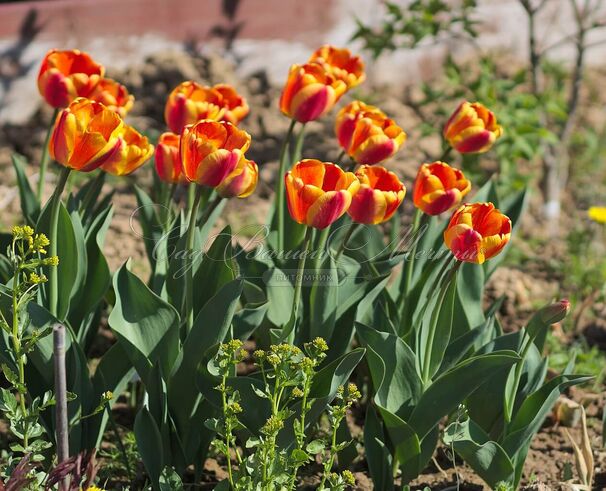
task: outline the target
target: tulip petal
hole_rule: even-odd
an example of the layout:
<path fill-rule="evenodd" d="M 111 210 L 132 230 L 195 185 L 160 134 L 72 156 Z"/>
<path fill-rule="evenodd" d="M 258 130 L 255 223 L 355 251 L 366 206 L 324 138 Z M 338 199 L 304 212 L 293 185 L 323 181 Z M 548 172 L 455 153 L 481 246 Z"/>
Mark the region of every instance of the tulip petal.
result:
<path fill-rule="evenodd" d="M 320 229 L 326 228 L 343 215 L 351 203 L 351 194 L 344 191 L 329 191 L 320 196 L 307 211 L 307 222 L 313 227 Z"/>

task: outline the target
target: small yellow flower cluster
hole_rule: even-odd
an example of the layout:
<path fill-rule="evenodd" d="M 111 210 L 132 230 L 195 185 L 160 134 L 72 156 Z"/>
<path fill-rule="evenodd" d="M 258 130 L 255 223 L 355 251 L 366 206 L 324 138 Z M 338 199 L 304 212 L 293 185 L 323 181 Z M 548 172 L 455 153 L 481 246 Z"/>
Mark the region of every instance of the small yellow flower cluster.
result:
<path fill-rule="evenodd" d="M 242 348 L 243 342 L 237 339 L 233 339 L 220 345 L 220 351 L 229 358 L 233 358 L 233 360 L 237 363 L 242 361 L 248 356 L 248 352 Z"/>
<path fill-rule="evenodd" d="M 34 235 L 34 231 L 32 227 L 25 225 L 23 226 L 14 226 L 12 230 L 13 240 L 28 240 Z"/>
<path fill-rule="evenodd" d="M 39 284 L 44 283 L 47 281 L 47 277 L 43 274 L 39 275 L 35 272 L 31 272 L 29 278 L 29 282 L 33 284 Z"/>
<path fill-rule="evenodd" d="M 278 433 L 284 426 L 284 421 L 277 416 L 271 416 L 267 421 L 263 427 L 261 428 L 261 432 L 266 435 L 274 435 Z"/>
<path fill-rule="evenodd" d="M 26 242 L 28 246 L 26 253 L 29 254 L 34 253 L 43 254 L 47 254 L 46 247 L 50 245 L 50 241 L 45 234 L 41 233 L 36 234 L 33 228 L 24 224 L 23 226 L 14 226 L 11 231 L 13 236 L 13 241 L 17 241 L 20 240 Z M 58 258 L 55 256 L 43 260 L 43 265 L 57 266 L 58 262 Z"/>

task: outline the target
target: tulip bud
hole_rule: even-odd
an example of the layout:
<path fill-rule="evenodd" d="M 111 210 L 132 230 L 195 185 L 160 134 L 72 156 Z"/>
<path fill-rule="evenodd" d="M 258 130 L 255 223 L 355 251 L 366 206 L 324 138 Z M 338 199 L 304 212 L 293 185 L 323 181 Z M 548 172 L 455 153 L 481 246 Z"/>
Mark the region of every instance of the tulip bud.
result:
<path fill-rule="evenodd" d="M 101 103 L 110 109 L 118 113 L 123 119 L 132 108 L 134 104 L 134 96 L 129 93 L 126 87 L 111 79 L 102 78 L 91 93 L 88 98 Z"/>
<path fill-rule="evenodd" d="M 348 212 L 354 222 L 369 224 L 377 224 L 389 220 L 403 200 L 405 195 L 405 187 L 394 173 L 380 166 L 362 166 L 354 173 L 360 182 L 360 188 L 353 196 Z"/>
<path fill-rule="evenodd" d="M 96 62 L 86 53 L 76 50 L 59 51 L 53 49 L 48 52 L 42 62 L 37 81 L 39 91 L 48 104 L 55 108 L 65 108 L 78 97 L 88 97 L 104 74 L 104 67 Z"/>
<path fill-rule="evenodd" d="M 230 198 L 234 197 L 243 198 L 250 196 L 255 190 L 258 180 L 258 168 L 256 163 L 242 157 L 234 171 L 226 177 L 224 181 L 216 188 L 217 193 L 224 198 Z"/>
<path fill-rule="evenodd" d="M 152 156 L 154 146 L 149 143 L 147 138 L 142 135 L 130 126 L 124 126 L 119 133 L 120 149 L 112 158 L 108 160 L 100 167 L 105 171 L 113 175 L 122 176 L 130 174 L 140 167 Z"/>
<path fill-rule="evenodd" d="M 460 204 L 463 198 L 471 190 L 471 183 L 466 179 L 461 171 L 452 167 L 445 163 L 440 161 L 427 164 L 423 164 L 419 170 L 414 184 L 413 199 L 414 205 L 426 214 L 431 215 L 438 215 L 452 209 Z"/>
<path fill-rule="evenodd" d="M 309 59 L 308 63 L 319 63 L 324 65 L 325 69 L 333 75 L 336 79 L 341 80 L 345 83 L 348 90 L 354 87 L 365 81 L 364 65 L 363 61 L 357 56 L 352 56 L 350 50 L 343 48 L 338 48 L 328 45 L 324 45 L 316 50 Z"/>
<path fill-rule="evenodd" d="M 304 159 L 294 165 L 291 171 L 287 172 L 285 179 L 288 209 L 291 216 L 297 223 L 320 229 L 328 227 L 348 210 L 352 200 L 360 185 L 358 180 L 353 173 L 344 171 L 337 165 L 313 159 Z"/>
<path fill-rule="evenodd" d="M 170 132 L 164 132 L 159 138 L 156 147 L 154 160 L 157 173 L 161 180 L 170 183 L 183 183 L 187 182 L 182 172 L 182 168 L 179 151 L 180 136 Z"/>
<path fill-rule="evenodd" d="M 181 136 L 180 147 L 180 153 L 183 171 L 187 179 L 200 185 L 215 187 L 221 184 L 234 170 L 249 146 L 251 140 L 250 135 L 230 123 L 222 121 L 219 122 L 204 120 L 192 125 L 185 127 Z"/>
<path fill-rule="evenodd" d="M 496 116 L 484 106 L 480 103 L 470 103 L 466 101 L 460 104 L 451 116 L 446 124 L 443 132 L 444 136 L 455 150 L 461 153 L 482 153 L 488 151 L 497 139 L 501 136 L 503 131 L 501 126 L 497 124 Z"/>
<path fill-rule="evenodd" d="M 287 116 L 303 123 L 317 119 L 331 110 L 339 99 L 345 92 L 347 88 L 345 82 L 336 78 L 319 63 L 310 63 L 303 65 L 293 65 L 289 72 L 288 78 L 280 98 L 280 109 Z"/>
<path fill-rule="evenodd" d="M 492 203 L 474 203 L 461 206 L 453 215 L 444 233 L 445 244 L 459 261 L 481 264 L 486 260 L 496 256 L 505 246 L 509 241 L 512 227 L 510 219 L 495 208 Z"/>
<path fill-rule="evenodd" d="M 59 114 L 55 123 L 49 142 L 49 155 L 61 165 L 83 172 L 89 172 L 101 166 L 106 162 L 115 160 L 121 152 L 122 142 L 120 135 L 124 124 L 118 114 L 99 103 L 82 98 L 78 98 Z"/>
<path fill-rule="evenodd" d="M 219 121 L 223 116 L 226 110 L 220 104 L 222 97 L 217 91 L 210 87 L 200 85 L 192 81 L 187 81 L 182 83 L 173 90 L 169 96 L 165 108 L 165 122 L 173 133 L 180 134 L 186 125 L 193 124 L 201 120 L 208 120 Z"/>
<path fill-rule="evenodd" d="M 340 145 L 347 154 L 360 164 L 371 165 L 378 163 L 390 157 L 397 152 L 406 139 L 406 133 L 379 109 L 373 106 L 367 105 L 360 101 L 354 101 L 339 111 L 336 119 L 335 130 Z"/>
<path fill-rule="evenodd" d="M 568 299 L 563 299 L 559 301 L 542 308 L 538 313 L 542 322 L 547 325 L 554 324 L 563 320 L 568 314 L 570 310 L 571 305 Z"/>

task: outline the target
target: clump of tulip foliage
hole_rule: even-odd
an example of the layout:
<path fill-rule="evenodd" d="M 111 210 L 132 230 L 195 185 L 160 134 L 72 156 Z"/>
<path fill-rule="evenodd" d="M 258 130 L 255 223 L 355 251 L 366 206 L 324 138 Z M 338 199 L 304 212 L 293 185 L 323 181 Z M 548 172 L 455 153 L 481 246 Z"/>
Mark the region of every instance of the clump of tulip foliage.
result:
<path fill-rule="evenodd" d="M 4 353 L 13 353 L 3 366 L 15 390 L 4 393 L 2 410 L 21 422 L 11 430 L 24 442 L 18 447 L 27 459 L 32 436 L 43 435 L 54 445 L 55 422 L 46 409 L 53 386 L 49 327 L 58 321 L 69 328 L 67 351 L 71 456 L 83 455 L 100 446 L 116 398 L 136 376 L 146 396 L 136 404 L 133 432 L 152 489 L 183 489 L 183 476 L 200 476 L 207 456 L 218 455 L 228 474 L 216 489 L 297 489 L 303 472 L 319 474 L 318 490 L 356 487 L 349 466 L 357 454 L 345 417 L 356 406 L 365 416 L 363 441 L 365 456 L 375 489 L 387 490 L 416 478 L 428 464 L 441 438 L 491 486 L 518 487 L 530 442 L 560 392 L 587 379 L 570 373 L 573 367 L 546 382 L 548 361 L 542 354 L 548 328 L 568 314 L 569 302 L 559 301 L 540 309 L 523 329 L 505 335 L 498 318 L 499 300 L 484 310 L 483 287 L 500 262 L 524 209 L 526 192 L 499 197 L 493 179 L 476 191 L 451 153 L 487 153 L 505 131 L 491 111 L 480 103 L 463 101 L 446 121 L 442 132 L 444 153 L 432 162 L 420 163 L 416 180 L 410 184 L 414 215 L 405 217 L 406 186 L 388 163 L 408 139 L 404 130 L 383 111 L 360 100 L 345 99 L 365 78 L 363 61 L 346 50 L 324 45 L 288 72 L 278 107 L 290 123 L 280 150 L 273 204 L 264 236 L 240 242 L 229 226 L 217 233 L 213 228 L 228 199 L 245 199 L 255 192 L 259 177 L 258 165 L 246 156 L 255 139 L 241 127 L 251 108 L 233 86 L 185 81 L 168 94 L 164 113 L 167 127 L 155 144 L 123 120 L 135 102 L 124 86 L 104 76 L 104 67 L 81 51 L 50 51 L 42 62 L 37 83 L 42 96 L 55 111 L 40 165 L 37 192 L 32 191 L 21 156 L 14 157 L 24 223 L 9 249 L 0 292 Z M 154 157 L 155 177 L 151 190 L 133 186 L 150 272 L 146 279 L 134 274 L 129 261 L 111 273 L 102 250 L 113 212 L 112 193 L 103 188 L 107 173 L 123 180 Z M 319 161 L 304 144 L 305 124 L 335 113 L 335 162 Z M 116 341 L 91 371 L 86 355 L 93 345 L 103 312 L 109 310 L 108 322 Z M 11 459 L 2 471 L 3 476 L 43 469 Z M 74 172 L 94 175 L 74 192 L 70 182 Z M 44 201 L 44 182 L 50 169 L 55 175 L 53 194 Z M 178 201 L 178 188 L 187 188 L 185 204 Z M 245 341 L 255 342 L 253 355 L 242 348 Z M 51 465 L 56 457 L 47 451 L 41 458 Z M 27 293 L 27 305 L 13 303 Z"/>

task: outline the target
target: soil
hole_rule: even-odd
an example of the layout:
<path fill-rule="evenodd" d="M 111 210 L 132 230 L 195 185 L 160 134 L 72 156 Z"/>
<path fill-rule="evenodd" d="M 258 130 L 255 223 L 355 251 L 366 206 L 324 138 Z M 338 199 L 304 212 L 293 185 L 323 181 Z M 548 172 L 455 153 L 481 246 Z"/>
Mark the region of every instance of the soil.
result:
<path fill-rule="evenodd" d="M 107 74 L 123 82 L 135 96 L 137 102 L 127 121 L 153 138 L 165 130 L 163 119 L 164 102 L 171 89 L 183 80 L 190 79 L 209 84 L 221 82 L 232 83 L 248 100 L 252 110 L 241 126 L 254 137 L 249 154 L 260 166 L 260 183 L 256 193 L 244 201 L 230 200 L 217 229 L 228 221 L 236 231 L 244 225 L 264 223 L 274 186 L 280 142 L 288 127 L 288 120 L 280 114 L 277 104 L 280 88 L 271 86 L 265 73 L 257 73 L 245 80 L 238 79 L 232 66 L 220 57 L 204 58 L 185 53 L 163 53 L 152 56 L 140 66 L 134 66 L 125 71 Z M 505 296 L 499 315 L 507 331 L 519 328 L 538 305 L 559 295 L 559 278 L 551 277 L 540 268 L 517 268 L 504 266 L 498 269 L 486 287 L 489 300 Z M 0 125 L 0 221 L 5 229 L 19 220 L 18 194 L 10 158 L 13 151 L 23 154 L 30 163 L 39 162 L 46 129 L 51 117 L 51 111 L 41 103 L 39 110 L 26 125 Z M 136 200 L 130 188 L 134 182 L 142 186 L 150 185 L 153 169 L 148 165 L 127 178 L 107 182 L 104 191 L 115 190 L 115 215 L 106 239 L 105 252 L 113 271 L 128 258 L 132 258 L 135 271 L 144 276 L 148 270 L 137 221 L 132 218 L 136 208 Z M 568 468 L 575 474 L 572 448 L 561 428 L 549 418 L 534 441 L 526 463 L 524 474 L 525 489 L 565 489 L 562 481 Z M 416 144 L 422 136 L 417 128 L 419 119 L 414 110 L 402 102 L 406 92 L 401 88 L 391 87 L 369 95 L 392 117 L 407 129 L 409 142 L 388 165 L 402 177 L 409 192 L 419 163 L 427 159 L 427 142 L 423 151 Z M 461 490 L 485 489 L 483 483 L 468 467 L 458 462 L 455 471 L 447 448 L 440 448 L 435 461 L 412 484 L 412 489 L 422 489 L 425 485 L 437 490 L 457 485 L 457 472 Z M 594 451 L 596 489 L 606 489 L 606 453 L 601 435 L 603 396 L 589 400 L 581 390 L 571 391 L 569 396 L 578 401 L 586 400 L 591 440 Z M 331 118 L 325 118 L 321 121 L 307 124 L 304 156 L 328 160 L 335 159 L 340 152 L 334 142 Z M 591 343 L 606 349 L 606 322 L 592 319 L 583 329 Z M 359 490 L 373 490 L 364 459 L 353 463 Z M 221 463 L 210 458 L 205 465 L 205 476 L 211 482 L 225 478 Z M 113 340 L 109 330 L 103 329 L 94 351 L 100 355 Z M 133 421 L 123 405 L 116 408 L 116 418 L 127 426 Z M 402 217 L 406 221 L 413 215 L 410 200 L 406 200 Z M 53 190 L 52 174 L 45 186 L 45 196 L 49 196 Z M 350 419 L 352 434 L 361 434 L 362 428 Z M 34 163 L 27 169 L 35 182 L 37 167 Z M 579 439 L 579 428 L 571 428 L 572 437 Z M 437 140 L 428 144 L 435 150 L 439 144 Z M 310 476 L 308 486 L 313 489 L 314 476 Z M 528 220 L 533 225 L 532 213 Z"/>

